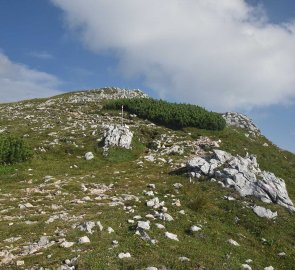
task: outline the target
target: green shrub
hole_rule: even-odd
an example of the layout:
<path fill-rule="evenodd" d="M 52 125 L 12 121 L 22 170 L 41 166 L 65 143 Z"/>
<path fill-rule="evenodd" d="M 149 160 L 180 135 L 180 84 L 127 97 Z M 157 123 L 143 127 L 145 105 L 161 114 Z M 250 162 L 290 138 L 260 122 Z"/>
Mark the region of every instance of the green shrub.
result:
<path fill-rule="evenodd" d="M 220 130 L 224 129 L 226 122 L 220 114 L 214 112 L 210 112 L 203 108 L 195 105 L 187 104 L 183 104 L 171 103 L 161 100 L 150 99 L 144 98 L 138 98 L 134 99 L 122 99 L 112 100 L 106 103 L 105 108 L 111 110 L 116 110 L 121 109 L 122 104 L 125 110 L 132 114 L 136 114 L 139 118 L 147 119 L 158 124 L 177 129 L 181 128 L 190 127 L 195 127 L 203 129 L 214 130 Z"/>
<path fill-rule="evenodd" d="M 11 164 L 24 161 L 28 159 L 32 156 L 32 153 L 28 147 L 24 142 L 22 139 L 11 136 L 0 136 L 0 164 Z"/>

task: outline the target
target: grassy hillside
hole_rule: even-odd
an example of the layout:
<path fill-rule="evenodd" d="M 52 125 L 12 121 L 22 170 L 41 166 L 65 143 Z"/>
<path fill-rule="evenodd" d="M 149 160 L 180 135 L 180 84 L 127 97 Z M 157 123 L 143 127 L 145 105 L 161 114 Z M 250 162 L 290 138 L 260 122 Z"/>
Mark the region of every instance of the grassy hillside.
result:
<path fill-rule="evenodd" d="M 295 253 L 294 246 L 295 216 L 281 206 L 263 203 L 252 197 L 242 198 L 232 189 L 227 189 L 205 179 L 191 183 L 187 176 L 172 174 L 198 149 L 199 153 L 209 153 L 214 146 L 203 144 L 197 145 L 198 140 L 207 136 L 212 141 L 221 140 L 220 148 L 234 154 L 243 155 L 247 152 L 256 155 L 261 168 L 272 172 L 284 179 L 291 199 L 295 202 L 295 155 L 278 148 L 262 136 L 246 138 L 245 130 L 230 128 L 218 131 L 190 128 L 175 130 L 156 125 L 148 121 L 126 115 L 124 121 L 134 133 L 133 150 L 112 149 L 107 158 L 102 153 L 103 124 L 120 123 L 120 112 L 102 110 L 106 100 L 84 100 L 77 97 L 81 94 L 74 93 L 47 99 L 0 105 L 0 129 L 3 135 L 14 135 L 22 138 L 34 152 L 31 160 L 11 165 L 0 165 L 0 262 L 8 252 L 15 256 L 10 263 L 0 265 L 0 269 L 37 269 L 41 267 L 53 269 L 78 256 L 76 269 L 144 269 L 150 265 L 161 269 L 241 269 L 246 260 L 251 259 L 251 269 L 262 269 L 271 265 L 276 269 L 294 269 Z M 136 235 L 136 216 L 141 215 L 140 220 L 149 220 L 146 215 L 155 213 L 145 203 L 152 198 L 143 192 L 152 190 L 158 199 L 164 202 L 173 221 L 151 220 L 151 228 L 147 232 L 151 239 L 158 240 L 155 244 Z M 278 219 L 270 220 L 257 217 L 247 205 L 261 205 L 278 212 Z M 92 234 L 80 230 L 77 226 L 87 221 L 100 221 L 103 226 L 102 232 L 96 225 Z M 184 154 L 164 152 L 174 144 L 184 148 Z M 51 246 L 36 244 L 43 235 L 53 242 Z M 165 232 L 177 234 L 179 242 L 164 237 Z M 86 244 L 79 244 L 77 239 L 87 235 L 91 242 Z M 89 151 L 93 152 L 95 159 L 86 161 L 83 155 Z M 193 224 L 203 228 L 198 232 L 190 233 L 189 229 Z M 62 239 L 75 244 L 69 248 L 61 247 Z M 125 259 L 117 258 L 121 252 L 131 254 L 131 258 Z M 154 162 L 147 161 L 145 157 L 152 154 L 156 157 Z M 233 246 L 227 242 L 233 238 L 241 246 Z M 174 183 L 182 183 L 182 189 L 173 188 Z M 165 229 L 156 228 L 156 222 L 164 225 Z M 225 196 L 235 197 L 234 201 L 225 200 Z M 190 261 L 180 261 L 178 257 L 187 257 Z M 147 184 L 155 184 L 156 189 L 150 189 Z M 24 261 L 24 265 L 17 267 L 17 261 Z M 166 147 L 156 148 L 156 143 Z M 108 233 L 108 226 L 115 231 Z M 24 207 L 29 202 L 32 206 Z M 113 244 L 114 240 L 118 241 L 117 245 Z M 41 247 L 34 252 L 36 246 Z M 279 256 L 283 252 L 287 255 Z"/>

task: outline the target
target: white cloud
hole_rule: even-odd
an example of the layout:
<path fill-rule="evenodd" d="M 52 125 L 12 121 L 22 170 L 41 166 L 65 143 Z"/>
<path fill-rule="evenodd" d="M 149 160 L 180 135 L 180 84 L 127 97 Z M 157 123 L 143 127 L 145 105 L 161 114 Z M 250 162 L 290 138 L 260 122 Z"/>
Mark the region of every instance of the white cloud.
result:
<path fill-rule="evenodd" d="M 126 76 L 143 76 L 146 85 L 158 91 L 162 97 L 168 97 L 183 101 L 204 105 L 217 110 L 245 108 L 289 102 L 295 97 L 295 22 L 282 25 L 275 25 L 268 22 L 264 11 L 260 8 L 251 7 L 243 0 L 113 0 L 50 0 L 57 6 L 63 10 L 66 22 L 70 29 L 77 32 L 87 47 L 98 53 L 111 52 L 117 55 L 121 72 Z"/>
<path fill-rule="evenodd" d="M 6 102 L 19 101 L 19 100 L 56 95 L 62 93 L 56 89 L 60 83 L 58 79 L 54 76 L 47 73 L 31 69 L 27 66 L 12 62 L 5 54 L 0 51 L 0 102 Z"/>

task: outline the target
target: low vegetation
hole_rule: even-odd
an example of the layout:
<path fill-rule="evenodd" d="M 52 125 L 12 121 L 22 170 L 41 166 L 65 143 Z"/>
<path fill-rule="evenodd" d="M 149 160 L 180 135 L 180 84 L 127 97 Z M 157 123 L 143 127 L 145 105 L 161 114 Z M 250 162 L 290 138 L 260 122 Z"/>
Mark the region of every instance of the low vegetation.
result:
<path fill-rule="evenodd" d="M 188 127 L 194 127 L 203 129 L 214 130 L 220 130 L 224 129 L 226 124 L 225 121 L 220 114 L 214 112 L 210 112 L 203 108 L 195 105 L 187 104 L 180 104 L 167 102 L 167 101 L 143 98 L 138 98 L 134 99 L 122 99 L 112 100 L 108 102 L 105 106 L 106 109 L 115 110 L 121 109 L 122 104 L 125 110 L 132 114 L 135 114 L 141 118 L 150 120 L 155 123 L 169 127 L 178 129 Z"/>
<path fill-rule="evenodd" d="M 28 147 L 24 142 L 22 139 L 16 137 L 10 136 L 2 136 L 4 135 L 0 136 L 0 164 L 13 164 L 15 163 L 24 161 L 29 159 L 32 155 L 32 153 Z"/>

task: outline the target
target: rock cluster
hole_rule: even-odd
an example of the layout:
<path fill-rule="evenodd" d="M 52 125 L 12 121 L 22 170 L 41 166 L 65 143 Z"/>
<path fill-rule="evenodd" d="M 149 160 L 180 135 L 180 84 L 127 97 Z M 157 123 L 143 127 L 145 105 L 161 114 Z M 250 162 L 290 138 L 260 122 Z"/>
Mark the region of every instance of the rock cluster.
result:
<path fill-rule="evenodd" d="M 93 102 L 98 101 L 104 99 L 109 99 L 130 98 L 148 98 L 148 97 L 145 93 L 138 89 L 131 90 L 114 87 L 105 87 L 107 88 L 103 88 L 77 92 L 66 98 L 68 103 L 76 103 Z"/>
<path fill-rule="evenodd" d="M 191 176 L 198 178 L 202 176 L 216 177 L 224 186 L 234 188 L 243 196 L 253 195 L 258 198 L 267 203 L 276 203 L 285 207 L 295 212 L 295 209 L 293 203 L 289 198 L 284 180 L 276 177 L 273 173 L 260 170 L 260 169 L 255 156 L 251 155 L 247 155 L 246 157 L 234 156 L 222 150 L 214 150 L 213 156 L 205 157 L 200 157 L 198 156 L 194 157 L 187 162 L 187 167 L 190 172 Z"/>
<path fill-rule="evenodd" d="M 247 129 L 250 134 L 254 136 L 259 135 L 260 133 L 260 131 L 250 118 L 243 114 L 234 112 L 227 112 L 221 115 L 223 116 L 223 117 L 226 121 L 227 125 L 241 128 L 246 129 Z"/>
<path fill-rule="evenodd" d="M 130 131 L 128 126 L 126 125 L 120 126 L 122 125 L 105 125 L 104 128 L 104 151 L 107 152 L 110 146 L 118 146 L 123 148 L 130 149 L 131 147 L 132 139 L 134 134 Z"/>

